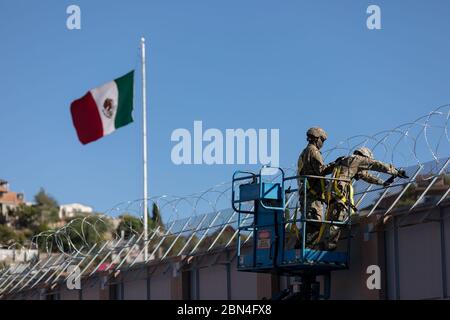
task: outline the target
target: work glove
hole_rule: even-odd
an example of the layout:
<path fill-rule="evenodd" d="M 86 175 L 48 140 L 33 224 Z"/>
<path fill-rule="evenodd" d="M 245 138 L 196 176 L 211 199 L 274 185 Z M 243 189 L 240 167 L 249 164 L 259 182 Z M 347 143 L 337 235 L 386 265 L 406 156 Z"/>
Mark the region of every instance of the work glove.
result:
<path fill-rule="evenodd" d="M 345 157 L 346 156 L 342 156 L 340 157 L 339 157 L 333 162 L 337 164 L 342 161 Z"/>
<path fill-rule="evenodd" d="M 394 180 L 396 177 L 397 176 L 392 176 L 386 180 L 383 184 L 383 187 L 387 187 L 392 184 Z"/>
<path fill-rule="evenodd" d="M 400 178 L 407 179 L 410 177 L 406 175 L 406 171 L 402 169 L 398 170 L 396 171 L 398 171 L 397 176 L 398 177 Z"/>

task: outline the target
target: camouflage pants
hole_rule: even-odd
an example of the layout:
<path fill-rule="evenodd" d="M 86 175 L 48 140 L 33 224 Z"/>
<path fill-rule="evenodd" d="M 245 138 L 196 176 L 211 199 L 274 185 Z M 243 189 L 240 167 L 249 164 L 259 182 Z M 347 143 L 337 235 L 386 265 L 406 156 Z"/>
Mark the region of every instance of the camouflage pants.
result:
<path fill-rule="evenodd" d="M 300 197 L 300 210 L 302 213 L 305 209 L 307 219 L 322 220 L 323 214 L 323 204 L 320 200 L 316 200 L 311 196 L 307 197 L 306 202 L 306 206 L 304 203 L 304 199 L 302 195 Z M 321 226 L 321 222 L 306 222 L 306 246 L 313 244 L 317 240 Z"/>
<path fill-rule="evenodd" d="M 342 226 L 338 225 L 324 224 L 324 229 L 320 241 L 321 243 L 330 244 L 334 246 L 337 245 L 341 232 Z M 343 221 L 348 210 L 345 205 L 337 201 L 331 201 L 327 210 L 328 215 L 327 220 L 339 222 Z"/>

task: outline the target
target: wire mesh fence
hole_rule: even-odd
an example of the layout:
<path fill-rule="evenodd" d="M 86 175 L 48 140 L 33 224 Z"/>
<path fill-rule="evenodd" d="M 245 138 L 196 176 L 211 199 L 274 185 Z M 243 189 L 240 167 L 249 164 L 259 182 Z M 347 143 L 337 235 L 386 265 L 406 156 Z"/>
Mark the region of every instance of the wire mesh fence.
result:
<path fill-rule="evenodd" d="M 101 234 L 111 223 L 109 216 L 126 214 L 142 216 L 144 199 L 122 202 L 106 211 L 104 215 L 75 218 L 61 228 L 40 233 L 31 239 L 30 247 L 39 249 L 40 256 L 25 263 L 9 265 L 0 270 L 0 298 L 41 286 L 52 288 L 76 275 L 76 279 L 90 277 L 100 272 L 116 273 L 175 257 L 180 258 L 233 247 L 237 244 L 238 230 L 238 215 L 231 207 L 231 181 L 216 185 L 202 192 L 182 197 L 164 195 L 147 199 L 156 206 L 165 221 L 158 221 L 150 226 L 148 238 L 144 240 L 144 232 L 130 224 L 122 234 L 113 231 L 107 239 Z M 403 167 L 410 178 L 385 188 L 369 184 L 361 180 L 354 181 L 356 214 L 366 216 L 375 215 L 386 215 L 399 208 L 411 210 L 420 205 L 438 206 L 447 198 L 450 192 L 449 165 L 449 144 L 448 125 L 450 114 L 450 105 L 445 105 L 412 122 L 371 135 L 359 135 L 351 137 L 324 151 L 324 158 L 327 163 L 343 155 L 350 155 L 357 147 L 366 146 L 372 149 L 379 160 Z M 290 192 L 286 204 L 291 220 L 298 205 L 298 191 Z M 297 172 L 295 165 L 284 169 L 287 176 L 295 176 Z M 286 189 L 297 190 L 297 180 L 286 181 Z M 253 216 L 249 214 L 244 216 L 241 225 L 252 225 Z M 251 237 L 251 233 L 240 232 L 241 243 L 247 243 Z M 388 175 L 378 174 L 379 178 L 386 179 Z M 145 261 L 144 251 L 148 251 L 148 257 Z"/>

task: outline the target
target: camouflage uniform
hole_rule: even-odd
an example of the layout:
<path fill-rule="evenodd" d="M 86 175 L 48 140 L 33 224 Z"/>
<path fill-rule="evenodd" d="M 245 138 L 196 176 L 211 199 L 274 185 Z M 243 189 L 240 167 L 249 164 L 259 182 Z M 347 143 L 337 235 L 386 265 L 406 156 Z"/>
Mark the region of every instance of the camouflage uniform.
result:
<path fill-rule="evenodd" d="M 352 179 L 361 179 L 372 184 L 383 185 L 384 181 L 368 172 L 370 170 L 389 174 L 393 176 L 399 176 L 399 171 L 393 165 L 384 163 L 373 159 L 373 154 L 368 148 L 359 148 L 353 155 L 339 159 L 334 166 L 333 173 L 333 178 L 344 179 L 348 181 L 331 181 L 327 189 L 329 197 L 326 220 L 342 221 L 345 215 L 348 210 L 356 209 L 353 204 L 353 190 L 351 184 Z M 320 241 L 327 243 L 328 249 L 335 249 L 340 233 L 340 227 L 336 225 L 332 226 L 324 224 L 321 228 Z"/>
<path fill-rule="evenodd" d="M 323 204 L 325 200 L 325 180 L 321 179 L 309 178 L 307 180 L 306 203 L 304 203 L 304 198 L 303 179 L 298 179 L 300 211 L 306 210 L 306 216 L 308 219 L 321 220 L 323 213 Z M 308 145 L 299 156 L 298 163 L 297 175 L 304 176 L 311 175 L 320 176 L 324 176 L 332 172 L 333 167 L 329 165 L 324 164 L 322 155 L 318 147 L 313 141 L 309 140 L 310 141 Z M 307 228 L 306 243 L 312 243 L 317 238 L 320 228 L 320 223 L 308 223 Z M 326 140 L 326 134 L 324 132 L 324 137 Z"/>

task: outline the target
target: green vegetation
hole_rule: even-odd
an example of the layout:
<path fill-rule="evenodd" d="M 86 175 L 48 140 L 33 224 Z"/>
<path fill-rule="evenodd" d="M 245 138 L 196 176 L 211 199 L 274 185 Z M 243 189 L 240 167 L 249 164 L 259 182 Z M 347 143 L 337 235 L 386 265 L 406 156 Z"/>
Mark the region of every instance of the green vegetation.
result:
<path fill-rule="evenodd" d="M 28 245 L 27 241 L 41 233 L 45 235 L 35 238 L 40 249 L 45 250 L 49 249 L 53 251 L 60 250 L 68 251 L 74 248 L 80 249 L 81 247 L 88 248 L 94 245 L 113 238 L 117 235 L 123 235 L 128 239 L 134 234 L 139 234 L 143 232 L 143 225 L 140 218 L 126 213 L 119 217 L 120 221 L 115 229 L 112 219 L 101 215 L 97 213 L 89 214 L 80 212 L 74 217 L 67 219 L 59 220 L 59 205 L 55 198 L 41 188 L 34 198 L 35 202 L 33 205 L 28 205 L 22 204 L 8 214 L 8 221 L 2 221 L 0 224 L 0 246 L 7 246 L 17 243 L 24 245 Z M 164 227 L 160 211 L 157 205 L 153 203 L 151 215 L 148 211 L 149 231 L 153 230 L 159 226 L 162 232 Z M 181 240 L 175 249 L 184 243 Z"/>
<path fill-rule="evenodd" d="M 30 238 L 33 236 L 49 229 L 49 225 L 53 224 L 58 221 L 58 216 L 59 206 L 56 200 L 42 188 L 41 188 L 34 198 L 36 204 L 30 205 L 20 204 L 16 209 L 9 212 L 9 217 L 8 221 L 3 221 L 3 224 L 0 224 L 0 245 L 8 246 L 16 242 L 23 244 Z"/>
<path fill-rule="evenodd" d="M 51 195 L 47 194 L 43 188 L 41 188 L 34 198 L 36 204 L 34 205 L 40 213 L 39 217 L 40 219 L 39 223 L 53 223 L 58 221 L 59 204 Z"/>
<path fill-rule="evenodd" d="M 106 237 L 106 233 L 114 231 L 111 222 L 102 223 L 98 223 L 99 217 L 96 215 L 89 216 L 83 225 L 80 219 L 73 221 L 75 219 L 86 216 L 86 214 L 80 213 L 75 217 L 64 221 L 59 221 L 59 205 L 54 197 L 41 188 L 34 197 L 34 205 L 21 204 L 14 210 L 10 210 L 8 221 L 3 221 L 0 225 L 0 246 L 8 246 L 16 242 L 23 245 L 34 236 L 51 229 L 58 228 L 67 223 L 73 222 L 71 227 L 73 239 L 71 239 L 75 245 L 86 245 L 78 235 L 83 231 L 87 240 L 87 244 L 93 244 L 102 237 Z M 89 226 L 89 222 L 93 225 L 95 223 L 98 234 Z M 44 246 L 42 238 L 40 245 Z"/>
<path fill-rule="evenodd" d="M 83 246 L 87 249 L 97 243 L 101 242 L 108 239 L 113 231 L 114 230 L 112 222 L 107 218 L 101 218 L 97 215 L 84 215 L 80 214 L 79 216 L 72 218 L 67 221 L 70 227 L 67 229 L 67 233 L 68 237 L 72 243 L 72 245 L 79 249 Z M 63 244 L 68 247 L 67 239 Z"/>
<path fill-rule="evenodd" d="M 6 225 L 0 225 L 0 243 L 7 245 L 19 241 L 19 236 L 15 231 L 14 229 Z"/>
<path fill-rule="evenodd" d="M 121 221 L 118 226 L 116 231 L 118 235 L 122 235 L 122 231 L 125 238 L 130 238 L 134 234 L 141 234 L 143 231 L 143 223 L 141 219 L 133 215 L 125 213 L 119 217 Z M 151 218 L 149 212 L 147 213 L 148 221 L 148 231 L 153 230 L 160 226 L 160 232 L 164 229 L 163 223 L 159 208 L 154 202 L 152 206 L 152 211 Z"/>
<path fill-rule="evenodd" d="M 129 214 L 125 214 L 121 216 L 120 217 L 121 221 L 118 226 L 116 232 L 121 236 L 123 232 L 123 236 L 128 239 L 133 236 L 133 234 L 139 233 L 137 234 L 139 234 L 143 232 L 143 225 L 140 219 L 135 216 Z"/>

